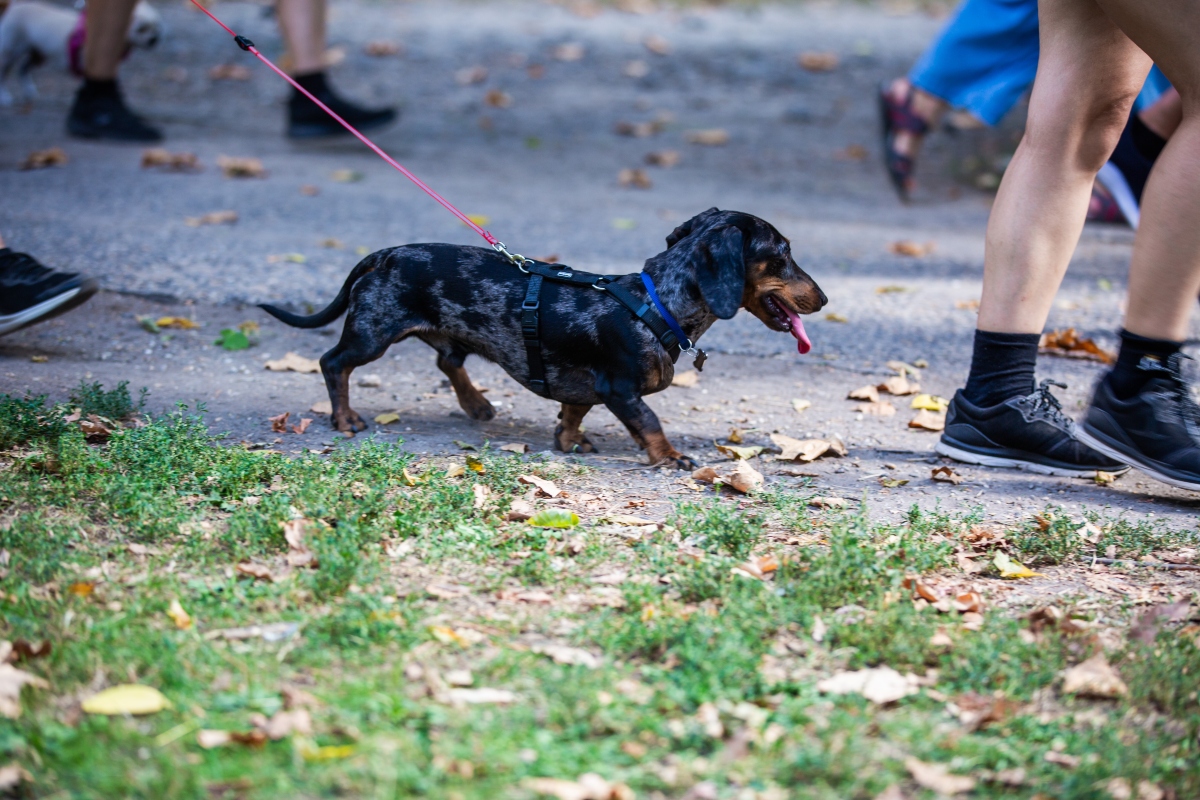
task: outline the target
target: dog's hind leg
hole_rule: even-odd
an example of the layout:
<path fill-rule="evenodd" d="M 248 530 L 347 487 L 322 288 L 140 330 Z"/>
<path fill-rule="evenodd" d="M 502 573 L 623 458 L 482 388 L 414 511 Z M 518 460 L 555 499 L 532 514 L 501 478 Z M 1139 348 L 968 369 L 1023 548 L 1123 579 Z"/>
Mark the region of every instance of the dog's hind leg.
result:
<path fill-rule="evenodd" d="M 455 348 L 444 348 L 438 347 L 437 366 L 448 378 L 455 392 L 460 405 L 471 419 L 485 421 L 493 419 L 496 413 L 492 405 L 471 381 L 463 365 L 467 354 Z"/>
<path fill-rule="evenodd" d="M 320 358 L 320 365 L 328 390 L 332 408 L 331 422 L 335 429 L 350 435 L 367 429 L 367 423 L 349 404 L 349 378 L 354 369 L 379 358 L 407 326 L 397 322 L 381 328 L 372 327 L 379 322 L 371 319 L 370 324 L 359 324 L 353 313 L 348 319 L 340 341 Z"/>
<path fill-rule="evenodd" d="M 587 453 L 596 452 L 596 448 L 582 432 L 580 428 L 583 419 L 592 407 L 591 405 L 577 405 L 563 403 L 559 417 L 561 421 L 555 431 L 555 445 L 558 450 L 569 453 Z"/>

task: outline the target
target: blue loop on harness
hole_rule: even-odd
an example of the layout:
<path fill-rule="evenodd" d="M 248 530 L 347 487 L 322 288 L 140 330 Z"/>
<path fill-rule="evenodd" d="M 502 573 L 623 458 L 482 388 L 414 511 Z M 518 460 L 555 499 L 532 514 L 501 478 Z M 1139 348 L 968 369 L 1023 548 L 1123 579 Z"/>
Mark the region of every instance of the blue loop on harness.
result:
<path fill-rule="evenodd" d="M 649 273 L 641 272 L 641 279 L 655 308 L 679 341 L 681 350 L 685 352 L 690 352 L 694 346 L 681 327 L 659 299 L 654 282 Z"/>

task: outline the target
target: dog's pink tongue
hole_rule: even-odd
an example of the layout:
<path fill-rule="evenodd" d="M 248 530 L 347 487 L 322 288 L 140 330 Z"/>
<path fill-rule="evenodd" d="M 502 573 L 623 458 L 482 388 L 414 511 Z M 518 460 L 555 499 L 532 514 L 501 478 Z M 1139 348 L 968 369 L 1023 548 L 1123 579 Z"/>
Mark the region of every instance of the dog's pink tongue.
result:
<path fill-rule="evenodd" d="M 801 355 L 806 354 L 811 350 L 812 346 L 810 339 L 807 335 L 800 316 L 787 307 L 780 304 L 789 319 L 792 335 L 798 340 L 798 351 Z"/>

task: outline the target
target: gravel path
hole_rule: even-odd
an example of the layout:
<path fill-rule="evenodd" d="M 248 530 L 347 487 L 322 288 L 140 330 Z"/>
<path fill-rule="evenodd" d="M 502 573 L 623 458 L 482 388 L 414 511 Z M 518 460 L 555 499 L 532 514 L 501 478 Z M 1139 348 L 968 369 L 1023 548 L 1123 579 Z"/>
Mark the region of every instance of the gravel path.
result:
<path fill-rule="evenodd" d="M 832 299 L 826 311 L 810 323 L 814 354 L 799 358 L 790 337 L 770 332 L 748 314 L 717 326 L 702 342 L 713 356 L 695 388 L 674 388 L 652 399 L 677 446 L 709 463 L 722 459 L 711 445 L 737 426 L 751 444 L 764 444 L 773 430 L 795 437 L 840 435 L 851 454 L 804 467 L 815 479 L 785 475 L 777 461 L 757 464 L 773 483 L 812 480 L 822 492 L 868 501 L 873 513 L 894 514 L 915 503 L 1012 519 L 1053 502 L 1079 512 L 1154 514 L 1194 525 L 1197 498 L 1131 474 L 1110 485 L 964 468 L 962 486 L 931 482 L 933 433 L 909 430 L 907 402 L 893 418 L 861 418 L 845 393 L 888 376 L 888 360 L 924 361 L 922 388 L 948 397 L 965 375 L 982 268 L 983 236 L 991 195 L 973 184 L 1013 147 L 1020 119 L 999 130 L 936 136 L 921 167 L 918 202 L 898 204 L 879 166 L 873 87 L 909 64 L 940 23 L 926 14 L 868 5 L 792 5 L 586 16 L 559 5 L 526 2 L 369 4 L 353 0 L 333 4 L 331 43 L 344 55 L 331 80 L 354 98 L 403 104 L 403 120 L 378 138 L 381 145 L 520 252 L 606 273 L 635 272 L 677 222 L 712 205 L 758 213 L 792 237 L 797 258 Z M 265 372 L 261 362 L 290 350 L 315 358 L 332 344 L 331 333 L 291 331 L 245 303 L 324 304 L 362 252 L 410 241 L 474 242 L 471 234 L 355 142 L 297 146 L 282 139 L 284 87 L 204 18 L 177 3 L 163 10 L 170 34 L 157 52 L 134 54 L 124 70 L 130 103 L 166 128 L 169 150 L 195 153 L 205 168 L 196 174 L 165 174 L 140 168 L 141 149 L 70 141 L 61 132 L 73 81 L 43 69 L 36 77 L 43 96 L 30 110 L 0 109 L 0 233 L 52 265 L 96 274 L 108 290 L 76 313 L 0 340 L 0 388 L 62 397 L 82 379 L 149 386 L 155 410 L 204 401 L 214 427 L 250 441 L 270 441 L 268 415 L 303 412 L 324 396 L 318 376 Z M 381 387 L 353 389 L 363 416 L 398 410 L 403 420 L 389 428 L 419 452 L 457 451 L 453 441 L 526 441 L 537 451 L 549 446 L 555 408 L 484 363 L 467 365 L 503 411 L 485 426 L 460 414 L 423 344 L 407 342 L 364 371 L 380 375 Z M 1088 228 L 1051 319 L 1112 347 L 1133 235 L 1122 228 Z M 587 418 L 605 452 L 591 462 L 625 485 L 639 453 L 602 408 Z M 282 51 L 276 26 L 258 4 L 220 3 L 215 11 L 274 57 Z M 1088 362 L 1045 358 L 1041 374 L 1071 384 L 1061 395 L 1068 410 L 1079 411 L 1100 368 Z M 210 345 L 217 330 L 246 320 L 263 326 L 258 347 L 230 354 Z M 205 327 L 164 340 L 140 330 L 136 315 L 192 315 Z M 268 174 L 262 179 L 227 179 L 215 165 L 220 155 L 260 158 Z M 62 168 L 20 172 L 16 165 L 31 151 L 61 145 L 71 160 Z M 638 470 L 639 488 L 688 493 L 673 472 Z M 279 447 L 292 450 L 332 441 L 321 417 L 303 438 L 288 434 Z M 814 73 L 796 65 L 798 52 L 835 52 L 836 68 Z M 249 66 L 249 81 L 211 81 L 209 69 L 225 62 Z M 237 224 L 190 227 L 184 219 L 227 209 L 238 213 Z M 689 144 L 688 131 L 718 128 L 730 134 L 727 146 Z M 642 166 L 653 184 L 648 190 L 620 186 L 618 171 Z M 923 257 L 896 256 L 888 247 L 900 239 L 934 246 Z M 640 139 L 614 133 L 617 123 L 655 123 L 660 130 Z M 381 39 L 403 45 L 399 56 L 371 58 L 363 47 Z M 647 152 L 678 150 L 675 168 L 643 166 Z M 648 36 L 666 41 L 668 56 L 647 49 Z M 809 399 L 813 407 L 797 414 L 793 399 Z M 361 180 L 336 180 L 347 169 Z M 910 481 L 887 488 L 880 479 Z"/>

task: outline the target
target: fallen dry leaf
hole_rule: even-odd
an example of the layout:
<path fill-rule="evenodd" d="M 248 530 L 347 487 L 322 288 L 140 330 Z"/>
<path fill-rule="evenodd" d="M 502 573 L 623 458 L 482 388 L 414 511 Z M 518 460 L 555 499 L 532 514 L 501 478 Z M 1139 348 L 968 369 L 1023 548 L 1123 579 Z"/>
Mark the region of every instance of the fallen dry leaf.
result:
<path fill-rule="evenodd" d="M 684 136 L 685 140 L 690 143 L 703 146 L 723 146 L 729 143 L 730 139 L 730 134 L 724 129 L 717 128 L 715 129 L 706 129 L 694 130 L 686 132 Z"/>
<path fill-rule="evenodd" d="M 529 448 L 528 444 L 524 443 L 507 443 L 500 446 L 498 449 L 502 451 L 511 452 L 519 454 L 524 454 L 528 452 Z"/>
<path fill-rule="evenodd" d="M 249 562 L 238 563 L 235 569 L 237 574 L 246 576 L 258 580 L 263 580 L 269 582 L 274 582 L 275 578 L 268 566 Z"/>
<path fill-rule="evenodd" d="M 187 330 L 197 329 L 200 327 L 194 320 L 185 317 L 167 316 L 163 316 L 154 321 L 159 328 L 173 328 Z"/>
<path fill-rule="evenodd" d="M 547 656 L 557 663 L 565 665 L 578 666 L 594 669 L 600 666 L 600 659 L 590 652 L 581 648 L 577 648 L 553 643 L 532 644 L 530 651 L 534 653 Z"/>
<path fill-rule="evenodd" d="M 911 400 L 910 408 L 917 410 L 925 410 L 935 412 L 944 412 L 948 409 L 949 401 L 944 398 L 928 394 L 919 394 Z"/>
<path fill-rule="evenodd" d="M 487 503 L 491 495 L 491 491 L 488 486 L 481 484 L 474 484 L 472 488 L 473 496 L 473 507 L 477 510 L 482 509 Z"/>
<path fill-rule="evenodd" d="M 296 567 L 308 566 L 317 567 L 316 556 L 308 548 L 305 540 L 309 527 L 316 524 L 300 517 L 283 522 L 283 532 L 289 551 L 286 558 L 289 566 Z"/>
<path fill-rule="evenodd" d="M 252 75 L 251 71 L 245 66 L 241 64 L 227 64 L 216 65 L 210 68 L 208 72 L 209 79 L 215 81 L 219 80 L 246 81 L 250 79 Z"/>
<path fill-rule="evenodd" d="M 287 431 L 287 423 L 291 413 L 286 411 L 278 415 L 268 418 L 273 432 L 283 433 Z"/>
<path fill-rule="evenodd" d="M 807 71 L 816 72 L 826 72 L 834 70 L 838 65 L 839 59 L 836 53 L 830 52 L 821 52 L 812 51 L 802 53 L 797 56 L 797 64 Z"/>
<path fill-rule="evenodd" d="M 378 58 L 396 56 L 400 54 L 403 49 L 402 45 L 396 42 L 388 40 L 375 40 L 367 43 L 364 47 L 364 53 L 369 56 Z"/>
<path fill-rule="evenodd" d="M 266 177 L 267 173 L 261 161 L 256 158 L 244 158 L 224 156 L 219 156 L 216 163 L 226 178 L 259 178 Z"/>
<path fill-rule="evenodd" d="M 958 474 L 949 466 L 934 467 L 931 472 L 931 477 L 934 481 L 950 483 L 954 485 L 959 485 L 965 480 L 962 476 Z"/>
<path fill-rule="evenodd" d="M 728 475 L 727 484 L 739 492 L 744 493 L 750 493 L 761 487 L 765 480 L 763 475 L 752 467 L 747 461 L 738 460 L 732 472 Z"/>
<path fill-rule="evenodd" d="M 902 293 L 909 291 L 907 287 L 891 284 L 893 285 L 885 285 L 876 288 L 876 293 L 880 295 Z"/>
<path fill-rule="evenodd" d="M 933 252 L 935 248 L 935 243 L 931 241 L 922 244 L 909 240 L 900 240 L 891 243 L 888 247 L 888 251 L 895 255 L 910 257 L 921 257 L 929 254 Z"/>
<path fill-rule="evenodd" d="M 541 493 L 550 498 L 558 497 L 563 492 L 554 483 L 550 481 L 535 475 L 522 475 L 517 477 L 519 482 L 528 485 L 533 486 Z"/>
<path fill-rule="evenodd" d="M 879 401 L 860 404 L 853 409 L 855 412 L 862 413 L 869 416 L 886 417 L 890 417 L 896 415 L 896 408 L 890 401 Z"/>
<path fill-rule="evenodd" d="M 780 460 L 788 461 L 799 460 L 803 462 L 811 462 L 824 455 L 829 454 L 840 456 L 845 456 L 847 452 L 845 445 L 840 439 L 813 439 L 799 440 L 779 434 L 772 434 L 770 438 L 773 443 L 781 449 Z"/>
<path fill-rule="evenodd" d="M 823 317 L 828 321 L 839 323 L 846 323 L 849 321 L 846 315 L 834 312 L 829 312 Z"/>
<path fill-rule="evenodd" d="M 908 424 L 908 428 L 935 431 L 942 431 L 945 427 L 945 413 L 939 413 L 927 410 L 920 410 Z"/>
<path fill-rule="evenodd" d="M 1081 758 L 1069 754 L 1054 750 L 1050 750 L 1045 753 L 1043 758 L 1046 762 L 1055 764 L 1070 769 L 1078 767 L 1081 762 Z"/>
<path fill-rule="evenodd" d="M 676 373 L 673 378 L 671 384 L 673 386 L 683 388 L 690 388 L 695 386 L 699 379 L 699 374 L 695 369 L 690 369 L 682 372 Z"/>
<path fill-rule="evenodd" d="M 805 399 L 793 399 L 790 404 L 795 412 L 800 413 L 812 407 L 812 401 Z"/>
<path fill-rule="evenodd" d="M 1068 357 L 1095 360 L 1105 364 L 1111 364 L 1115 362 L 1115 355 L 1101 348 L 1091 339 L 1079 337 L 1074 327 L 1063 330 L 1057 330 L 1043 334 L 1039 343 L 1039 352 L 1046 354 Z"/>
<path fill-rule="evenodd" d="M 190 629 L 193 625 L 193 620 L 180 603 L 178 599 L 172 599 L 166 612 L 178 629 L 183 630 Z"/>
<path fill-rule="evenodd" d="M 232 744 L 239 744 L 250 747 L 258 747 L 264 745 L 268 738 L 266 733 L 260 730 L 241 732 L 207 729 L 203 729 L 197 732 L 197 744 L 204 749 L 211 749 Z"/>
<path fill-rule="evenodd" d="M 1172 604 L 1155 606 L 1137 616 L 1129 632 L 1129 639 L 1149 645 L 1154 643 L 1163 622 L 1176 622 L 1189 619 L 1191 615 L 1191 605 L 1189 601 L 1183 600 Z"/>
<path fill-rule="evenodd" d="M 513 100 L 511 95 L 504 91 L 499 89 L 492 89 L 485 94 L 484 101 L 487 105 L 497 108 L 506 108 L 512 105 Z"/>
<path fill-rule="evenodd" d="M 17 764 L 13 763 L 0 768 L 0 795 L 17 797 L 21 796 L 20 787 L 22 783 L 30 783 L 34 780 L 32 774 Z"/>
<path fill-rule="evenodd" d="M 842 671 L 829 678 L 817 681 L 817 689 L 823 693 L 840 695 L 849 694 L 859 694 L 874 703 L 882 705 L 893 702 L 917 692 L 918 688 L 917 677 L 910 675 L 903 675 L 888 666 L 852 671 Z"/>
<path fill-rule="evenodd" d="M 893 377 L 882 383 L 877 385 L 876 388 L 879 392 L 890 394 L 896 396 L 903 396 L 918 393 L 920 387 L 916 384 L 912 383 L 903 375 L 898 375 Z"/>
<path fill-rule="evenodd" d="M 533 504 L 522 499 L 514 499 L 511 504 L 505 518 L 508 521 L 525 521 L 533 517 L 536 513 L 536 509 Z"/>
<path fill-rule="evenodd" d="M 456 688 L 448 690 L 445 694 L 448 701 L 454 705 L 467 704 L 508 704 L 516 701 L 516 695 L 512 691 L 492 688 Z"/>
<path fill-rule="evenodd" d="M 731 460 L 747 460 L 756 457 L 765 449 L 761 446 L 745 447 L 723 445 L 714 443 L 718 452 Z"/>
<path fill-rule="evenodd" d="M 193 227 L 200 227 L 206 225 L 233 224 L 237 222 L 239 218 L 238 212 L 231 210 L 223 210 L 205 214 L 198 217 L 185 217 L 184 221 L 186 226 Z"/>
<path fill-rule="evenodd" d="M 944 765 L 923 762 L 913 757 L 907 757 L 904 763 L 914 781 L 924 788 L 928 789 L 943 795 L 951 796 L 972 791 L 975 787 L 976 783 L 975 779 L 969 776 L 961 776 L 950 773 Z"/>
<path fill-rule="evenodd" d="M 321 372 L 319 361 L 302 357 L 296 353 L 288 351 L 282 359 L 269 360 L 264 363 L 264 368 L 271 371 L 292 371 L 302 373 L 317 373 Z"/>
<path fill-rule="evenodd" d="M 290 428 L 292 433 L 298 435 L 303 435 L 313 421 L 311 418 L 301 418 L 298 423 Z"/>
<path fill-rule="evenodd" d="M 312 735 L 312 722 L 309 710 L 302 708 L 292 710 L 278 711 L 268 719 L 260 714 L 252 715 L 251 722 L 255 728 L 263 733 L 269 740 L 277 741 L 294 734 L 304 736 Z"/>
<path fill-rule="evenodd" d="M 112 435 L 112 429 L 106 420 L 94 414 L 90 414 L 86 419 L 79 420 L 78 424 L 81 431 L 89 442 L 95 443 L 107 440 Z"/>
<path fill-rule="evenodd" d="M 202 169 L 198 159 L 194 153 L 186 152 L 173 153 L 163 148 L 151 148 L 143 151 L 141 161 L 141 168 L 157 168 L 163 171 L 187 172 Z"/>
<path fill-rule="evenodd" d="M 986 727 L 991 724 L 1003 722 L 1019 711 L 1021 704 L 1007 698 L 1000 692 L 990 695 L 985 695 L 974 692 L 969 692 L 955 698 L 946 708 L 969 730 L 975 731 Z"/>
<path fill-rule="evenodd" d="M 619 171 L 618 176 L 618 184 L 623 187 L 643 189 L 649 189 L 653 187 L 653 183 L 646 171 L 640 168 L 626 168 Z"/>
<path fill-rule="evenodd" d="M 977 299 L 970 299 L 972 300 L 960 301 L 955 301 L 955 308 L 961 310 L 967 310 L 978 311 L 980 306 L 980 301 Z"/>
<path fill-rule="evenodd" d="M 834 158 L 838 160 L 861 161 L 866 159 L 869 154 L 866 148 L 860 144 L 850 144 L 834 153 Z"/>
<path fill-rule="evenodd" d="M 675 150 L 662 150 L 647 153 L 644 159 L 647 164 L 651 166 L 656 166 L 664 168 L 671 168 L 679 164 L 681 160 L 681 154 Z"/>
<path fill-rule="evenodd" d="M 848 501 L 843 498 L 830 496 L 819 496 L 810 499 L 807 503 L 811 506 L 824 509 L 841 509 L 848 507 Z"/>
<path fill-rule="evenodd" d="M 709 483 L 713 483 L 722 479 L 718 472 L 711 466 L 705 466 L 697 469 L 691 475 L 692 479 L 700 482 Z"/>
<path fill-rule="evenodd" d="M 595 773 L 582 774 L 577 781 L 553 778 L 529 778 L 522 782 L 522 787 L 535 794 L 552 797 L 558 800 L 633 800 L 634 796 L 633 791 L 623 784 L 612 784 Z"/>
<path fill-rule="evenodd" d="M 878 388 L 873 385 L 860 387 L 848 393 L 847 399 L 865 401 L 872 403 L 876 403 L 880 400 Z"/>
<path fill-rule="evenodd" d="M 399 414 L 392 412 L 385 412 L 377 415 L 373 418 L 376 423 L 382 425 L 394 424 L 400 420 Z"/>
<path fill-rule="evenodd" d="M 614 132 L 619 135 L 637 138 L 646 138 L 661 132 L 665 126 L 661 121 L 641 122 L 636 123 L 625 121 L 619 121 L 614 127 Z"/>
<path fill-rule="evenodd" d="M 135 684 L 124 684 L 108 688 L 84 700 L 81 706 L 85 713 L 111 716 L 152 714 L 170 707 L 171 703 L 156 688 Z"/>
<path fill-rule="evenodd" d="M 663 56 L 671 55 L 672 49 L 671 44 L 663 37 L 652 33 L 643 40 L 643 44 L 648 51 L 656 55 Z"/>
<path fill-rule="evenodd" d="M 1103 698 L 1113 698 L 1126 695 L 1129 689 L 1114 669 L 1109 665 L 1103 651 L 1098 651 L 1094 656 L 1063 672 L 1064 681 L 1062 690 L 1064 694 L 1075 694 Z"/>
<path fill-rule="evenodd" d="M 0 663 L 0 716 L 12 719 L 18 718 L 21 714 L 20 694 L 23 687 L 27 685 L 43 689 L 49 689 L 49 683 L 40 677 L 16 668 L 7 663 Z"/>
<path fill-rule="evenodd" d="M 66 165 L 69 161 L 67 154 L 61 148 L 56 147 L 30 153 L 17 167 L 21 170 L 34 170 Z"/>
<path fill-rule="evenodd" d="M 1012 579 L 1020 579 L 1025 578 L 1038 577 L 1040 574 L 1033 571 L 1019 562 L 1012 559 L 1002 550 L 997 550 L 994 555 L 993 560 L 993 564 L 999 572 L 1001 578 Z"/>

